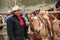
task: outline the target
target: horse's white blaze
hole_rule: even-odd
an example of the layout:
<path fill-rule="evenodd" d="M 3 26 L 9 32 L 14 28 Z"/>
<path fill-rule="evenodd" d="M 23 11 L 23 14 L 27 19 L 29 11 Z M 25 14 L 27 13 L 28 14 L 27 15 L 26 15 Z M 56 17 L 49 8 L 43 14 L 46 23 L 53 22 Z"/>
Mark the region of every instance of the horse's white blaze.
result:
<path fill-rule="evenodd" d="M 43 22 L 42 24 L 41 22 L 39 30 L 40 29 L 41 31 L 43 24 Z"/>
<path fill-rule="evenodd" d="M 37 17 L 35 16 L 31 18 L 37 19 Z"/>

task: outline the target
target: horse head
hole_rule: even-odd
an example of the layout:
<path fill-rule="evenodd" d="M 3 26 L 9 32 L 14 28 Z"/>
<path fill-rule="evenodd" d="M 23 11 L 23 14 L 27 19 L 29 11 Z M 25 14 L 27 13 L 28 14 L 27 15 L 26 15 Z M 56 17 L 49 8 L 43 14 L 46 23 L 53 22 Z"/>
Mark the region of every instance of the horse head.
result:
<path fill-rule="evenodd" d="M 32 31 L 37 33 L 40 32 L 41 28 L 42 28 L 43 24 L 41 21 L 41 19 L 39 19 L 39 17 L 37 13 L 31 13 L 30 17 L 30 21 L 31 29 Z"/>

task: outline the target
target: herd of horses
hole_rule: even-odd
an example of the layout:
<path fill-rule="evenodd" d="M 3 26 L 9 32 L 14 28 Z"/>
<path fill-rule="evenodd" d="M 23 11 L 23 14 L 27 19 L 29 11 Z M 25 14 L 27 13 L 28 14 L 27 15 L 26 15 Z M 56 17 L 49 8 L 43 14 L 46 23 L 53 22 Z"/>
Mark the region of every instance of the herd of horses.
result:
<path fill-rule="evenodd" d="M 48 11 L 44 11 L 36 10 L 28 15 L 31 16 L 29 18 L 30 20 L 29 21 L 28 34 L 28 40 L 45 40 L 45 38 L 48 38 L 48 40 L 59 40 L 57 39 L 58 37 L 59 24 L 58 19 L 53 15 L 48 13 Z"/>

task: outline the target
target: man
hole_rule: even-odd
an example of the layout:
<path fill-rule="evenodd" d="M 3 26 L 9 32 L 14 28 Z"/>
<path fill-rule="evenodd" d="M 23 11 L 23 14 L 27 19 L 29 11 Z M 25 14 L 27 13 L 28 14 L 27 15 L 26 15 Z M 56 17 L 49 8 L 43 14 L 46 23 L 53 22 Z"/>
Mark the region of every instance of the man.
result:
<path fill-rule="evenodd" d="M 7 32 L 10 40 L 24 40 L 24 35 L 26 37 L 27 30 L 27 26 L 26 26 L 24 18 L 20 15 L 21 13 L 21 8 L 18 8 L 20 7 L 16 5 L 16 7 L 15 5 L 12 9 L 12 12 L 10 12 L 14 15 L 12 17 L 8 18 L 7 23 Z"/>

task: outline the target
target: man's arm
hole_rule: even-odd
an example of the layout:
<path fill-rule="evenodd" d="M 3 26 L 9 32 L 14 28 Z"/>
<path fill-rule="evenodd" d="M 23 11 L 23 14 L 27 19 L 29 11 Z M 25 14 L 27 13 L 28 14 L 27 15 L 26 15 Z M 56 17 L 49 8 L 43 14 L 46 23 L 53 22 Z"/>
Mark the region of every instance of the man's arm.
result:
<path fill-rule="evenodd" d="M 13 23 L 11 19 L 8 19 L 7 22 L 7 32 L 10 39 L 11 40 L 15 40 L 15 38 L 13 32 Z"/>

